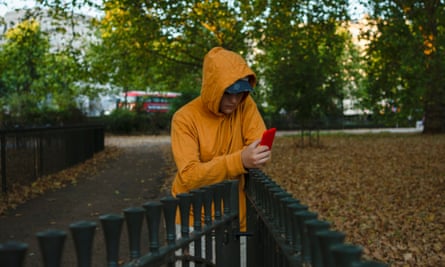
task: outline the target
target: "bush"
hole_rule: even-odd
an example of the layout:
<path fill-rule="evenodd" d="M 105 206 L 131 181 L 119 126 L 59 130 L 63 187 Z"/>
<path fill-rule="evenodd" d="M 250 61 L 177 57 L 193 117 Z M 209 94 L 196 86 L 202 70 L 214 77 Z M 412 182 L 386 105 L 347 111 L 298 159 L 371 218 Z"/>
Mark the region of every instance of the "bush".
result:
<path fill-rule="evenodd" d="M 63 110 L 57 110 L 49 108 L 33 109 L 25 109 L 20 113 L 7 112 L 3 112 L 0 116 L 0 128 L 22 128 L 51 126 L 68 125 L 79 124 L 85 122 L 87 118 L 82 112 L 81 110 L 75 107 L 74 107 Z"/>
<path fill-rule="evenodd" d="M 130 133 L 135 129 L 136 119 L 136 113 L 133 112 L 125 109 L 116 109 L 108 116 L 107 116 L 105 120 L 106 130 L 111 132 L 114 133 Z"/>
<path fill-rule="evenodd" d="M 168 132 L 170 127 L 170 123 L 171 115 L 166 113 L 138 113 L 124 109 L 115 109 L 110 115 L 105 117 L 104 119 L 106 131 L 116 134 L 159 134 L 164 132 Z"/>

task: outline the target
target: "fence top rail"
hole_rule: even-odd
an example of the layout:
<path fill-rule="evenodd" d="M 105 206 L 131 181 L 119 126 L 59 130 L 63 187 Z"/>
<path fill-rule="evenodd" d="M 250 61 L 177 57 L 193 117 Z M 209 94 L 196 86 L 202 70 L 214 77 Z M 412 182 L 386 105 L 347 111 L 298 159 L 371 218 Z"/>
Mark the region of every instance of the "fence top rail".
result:
<path fill-rule="evenodd" d="M 51 130 L 64 130 L 92 128 L 92 129 L 97 128 L 101 128 L 105 127 L 101 124 L 85 124 L 81 125 L 77 125 L 57 126 L 49 126 L 33 127 L 5 128 L 0 128 L 0 135 L 9 134 L 21 133 L 26 132 L 26 133 L 33 132 L 39 132 Z"/>

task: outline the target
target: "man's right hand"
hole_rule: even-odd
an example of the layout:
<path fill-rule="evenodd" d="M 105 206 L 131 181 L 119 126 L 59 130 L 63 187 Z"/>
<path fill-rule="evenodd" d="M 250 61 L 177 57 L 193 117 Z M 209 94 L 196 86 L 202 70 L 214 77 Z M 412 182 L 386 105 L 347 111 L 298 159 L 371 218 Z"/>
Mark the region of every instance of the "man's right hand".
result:
<path fill-rule="evenodd" d="M 271 151 L 270 151 L 268 146 L 258 145 L 260 143 L 260 139 L 258 139 L 242 150 L 244 151 L 241 152 L 241 156 L 243 164 L 246 169 L 253 168 L 259 168 L 263 167 L 270 158 L 271 156 Z"/>

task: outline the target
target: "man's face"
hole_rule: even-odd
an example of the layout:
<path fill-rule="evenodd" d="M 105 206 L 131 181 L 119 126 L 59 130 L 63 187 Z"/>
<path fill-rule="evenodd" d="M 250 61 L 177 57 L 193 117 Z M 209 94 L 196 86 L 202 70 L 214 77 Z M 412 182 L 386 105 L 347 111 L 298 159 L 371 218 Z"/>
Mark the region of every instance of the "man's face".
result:
<path fill-rule="evenodd" d="M 243 93 L 234 94 L 224 93 L 220 103 L 219 110 L 222 113 L 228 115 L 232 113 L 237 107 L 241 101 L 247 93 L 245 92 L 241 92 Z"/>

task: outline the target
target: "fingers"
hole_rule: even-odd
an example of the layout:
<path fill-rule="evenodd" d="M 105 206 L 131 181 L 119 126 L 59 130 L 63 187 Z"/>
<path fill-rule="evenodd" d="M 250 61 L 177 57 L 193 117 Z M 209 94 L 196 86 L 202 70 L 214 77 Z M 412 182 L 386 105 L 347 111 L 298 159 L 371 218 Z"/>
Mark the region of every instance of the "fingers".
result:
<path fill-rule="evenodd" d="M 268 147 L 269 146 L 258 146 L 260 140 L 257 140 L 244 149 L 241 154 L 244 167 L 247 168 L 258 168 L 263 167 L 270 158 L 271 156 L 271 152 Z"/>
<path fill-rule="evenodd" d="M 271 154 L 271 153 L 267 146 L 266 145 L 266 150 L 263 150 L 262 145 L 262 147 L 258 147 L 258 153 L 254 157 L 254 161 L 253 163 L 257 169 L 258 168 L 264 166 L 267 161 L 269 161 Z"/>

